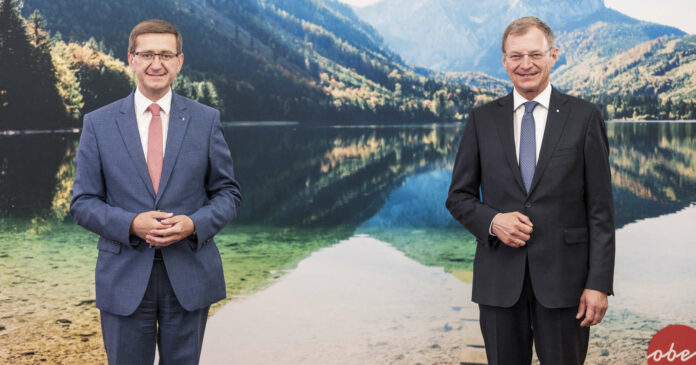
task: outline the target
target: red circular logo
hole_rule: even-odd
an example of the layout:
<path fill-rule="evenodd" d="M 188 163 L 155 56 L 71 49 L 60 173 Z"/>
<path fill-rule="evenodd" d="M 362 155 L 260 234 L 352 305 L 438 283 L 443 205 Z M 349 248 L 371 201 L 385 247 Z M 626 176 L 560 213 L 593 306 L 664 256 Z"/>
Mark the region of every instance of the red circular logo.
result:
<path fill-rule="evenodd" d="M 673 365 L 696 365 L 696 330 L 686 325 L 670 325 L 657 332 L 652 339 L 648 347 L 647 354 L 648 365 L 668 364 Z"/>

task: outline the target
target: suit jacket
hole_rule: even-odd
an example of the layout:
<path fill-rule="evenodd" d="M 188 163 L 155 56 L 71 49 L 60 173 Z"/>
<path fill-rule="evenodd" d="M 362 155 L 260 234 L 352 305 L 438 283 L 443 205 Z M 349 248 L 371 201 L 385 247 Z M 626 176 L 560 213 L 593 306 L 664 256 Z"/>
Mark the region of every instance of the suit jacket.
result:
<path fill-rule="evenodd" d="M 467 121 L 453 169 L 452 181 L 446 205 L 453 216 L 477 238 L 474 266 L 472 301 L 485 305 L 509 307 L 517 303 L 522 289 L 527 261 L 534 292 L 538 301 L 546 308 L 576 307 L 585 287 L 612 294 L 615 244 L 612 191 L 608 155 L 609 151 L 605 125 L 596 106 L 580 99 L 563 94 L 553 88 L 542 144 L 529 194 L 525 190 L 516 156 L 513 132 L 513 93 L 472 110 Z M 527 215 L 533 223 L 531 238 L 523 248 L 510 248 L 488 233 L 494 215 L 514 211 Z"/>
<path fill-rule="evenodd" d="M 138 131 L 134 106 L 134 93 L 86 115 L 75 162 L 76 170 L 70 212 L 78 224 L 99 235 L 96 271 L 96 304 L 99 309 L 119 315 L 128 315 L 134 312 L 143 298 L 153 264 L 154 249 L 137 237 L 129 235 L 130 224 L 138 213 L 157 210 L 187 215 L 194 221 L 198 241 L 188 238 L 161 249 L 169 278 L 177 298 L 184 309 L 191 310 L 202 308 L 224 298 L 226 294 L 221 259 L 213 238 L 236 214 L 241 198 L 239 187 L 234 177 L 231 155 L 223 135 L 218 111 L 173 93 L 161 180 L 158 190 L 159 194 L 155 194 L 149 174 Z"/>

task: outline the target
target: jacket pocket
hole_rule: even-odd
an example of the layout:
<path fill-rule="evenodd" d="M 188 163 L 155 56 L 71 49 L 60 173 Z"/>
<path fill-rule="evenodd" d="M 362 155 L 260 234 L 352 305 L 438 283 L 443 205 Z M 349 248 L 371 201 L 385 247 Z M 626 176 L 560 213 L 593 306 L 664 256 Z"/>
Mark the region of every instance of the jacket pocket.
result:
<path fill-rule="evenodd" d="M 564 240 L 566 244 L 579 244 L 588 242 L 588 232 L 587 228 L 568 228 L 564 230 Z"/>
<path fill-rule="evenodd" d="M 572 148 L 568 148 L 556 149 L 552 154 L 552 158 L 562 156 L 575 154 L 577 151 L 578 150 L 574 147 L 570 147 Z"/>
<path fill-rule="evenodd" d="M 115 254 L 119 254 L 121 250 L 121 246 L 119 243 L 108 240 L 100 237 L 99 241 L 97 246 L 98 250 L 106 251 Z"/>

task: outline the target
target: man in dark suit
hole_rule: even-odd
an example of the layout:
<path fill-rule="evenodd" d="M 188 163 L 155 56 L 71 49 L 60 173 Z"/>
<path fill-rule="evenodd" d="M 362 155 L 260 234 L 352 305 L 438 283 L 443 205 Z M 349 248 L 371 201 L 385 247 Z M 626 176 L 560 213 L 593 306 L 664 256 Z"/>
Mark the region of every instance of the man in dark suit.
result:
<path fill-rule="evenodd" d="M 607 296 L 612 294 L 615 249 L 612 192 L 605 125 L 597 107 L 583 100 L 566 95 L 551 87 L 549 80 L 550 71 L 558 57 L 552 30 L 542 21 L 533 17 L 525 17 L 512 22 L 505 30 L 502 41 L 503 63 L 514 86 L 511 94 L 472 110 L 467 121 L 454 166 L 447 206 L 453 216 L 476 237 L 472 300 L 479 304 L 481 326 L 489 364 L 531 364 L 533 341 L 541 364 L 582 364 L 585 359 L 589 337 L 589 327 L 601 321 L 608 307 Z"/>
<path fill-rule="evenodd" d="M 137 25 L 129 36 L 128 62 L 138 81 L 137 89 L 128 96 L 86 115 L 76 159 L 76 173 L 70 212 L 78 224 L 99 235 L 96 271 L 96 305 L 100 309 L 103 337 L 109 364 L 153 364 L 158 344 L 161 364 L 198 364 L 209 305 L 226 296 L 221 258 L 213 238 L 236 214 L 241 197 L 238 185 L 234 178 L 231 155 L 223 135 L 218 111 L 173 93 L 170 86 L 183 64 L 181 35 L 172 24 L 159 20 L 148 20 Z"/>

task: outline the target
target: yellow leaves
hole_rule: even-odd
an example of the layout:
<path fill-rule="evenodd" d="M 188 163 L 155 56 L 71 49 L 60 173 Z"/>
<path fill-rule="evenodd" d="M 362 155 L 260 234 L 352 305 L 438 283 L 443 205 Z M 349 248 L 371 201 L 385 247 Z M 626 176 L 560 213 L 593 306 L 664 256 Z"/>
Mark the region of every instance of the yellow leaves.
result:
<path fill-rule="evenodd" d="M 121 61 L 111 56 L 95 50 L 91 48 L 85 43 L 81 45 L 76 43 L 66 43 L 62 41 L 56 41 L 51 50 L 51 54 L 52 60 L 55 70 L 57 82 L 56 87 L 64 105 L 67 115 L 74 119 L 78 119 L 84 105 L 84 101 L 82 93 L 82 86 L 78 77 L 79 70 L 90 69 L 95 69 L 99 70 L 108 69 L 121 73 L 130 79 L 131 83 L 134 84 L 135 80 L 128 67 Z"/>
<path fill-rule="evenodd" d="M 54 194 L 51 205 L 51 215 L 55 218 L 61 220 L 65 218 L 68 214 L 70 202 L 72 197 L 72 188 L 74 180 L 75 171 L 74 160 L 77 148 L 77 140 L 66 151 L 58 170 L 56 173 L 56 185 Z"/>
<path fill-rule="evenodd" d="M 51 51 L 51 55 L 57 79 L 56 87 L 59 95 L 63 102 L 67 115 L 74 119 L 79 118 L 81 109 L 84 105 L 83 97 L 80 91 L 80 86 L 74 71 L 72 62 L 69 56 L 69 51 L 67 46 L 63 41 L 58 41 Z"/>

